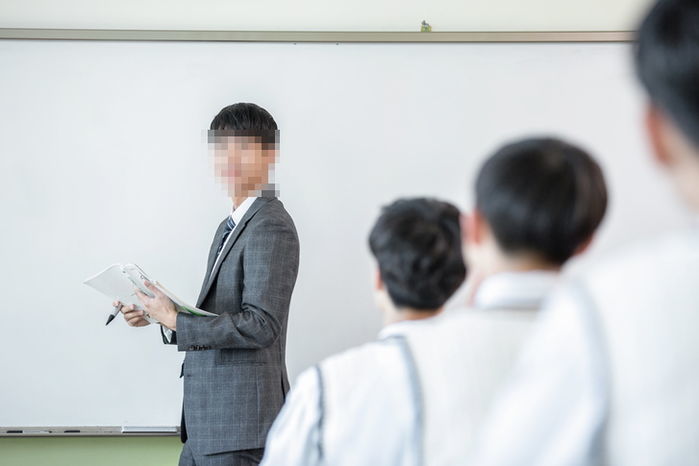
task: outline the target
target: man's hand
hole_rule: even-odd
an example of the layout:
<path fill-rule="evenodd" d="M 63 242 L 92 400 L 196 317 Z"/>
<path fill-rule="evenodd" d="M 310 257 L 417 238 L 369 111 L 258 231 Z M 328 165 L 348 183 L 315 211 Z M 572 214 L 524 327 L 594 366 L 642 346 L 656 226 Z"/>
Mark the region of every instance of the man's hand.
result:
<path fill-rule="evenodd" d="M 112 303 L 114 307 L 120 306 L 120 312 L 122 312 L 126 321 L 129 326 L 136 327 L 141 327 L 146 326 L 150 324 L 150 322 L 144 318 L 144 311 L 136 309 L 135 305 L 126 306 L 121 303 L 117 300 Z"/>
<path fill-rule="evenodd" d="M 159 321 L 161 324 L 174 331 L 176 330 L 176 324 L 177 312 L 173 302 L 155 286 L 149 282 L 145 282 L 146 287 L 154 294 L 153 298 L 146 295 L 139 290 L 135 290 L 135 293 L 145 309 L 145 311 L 141 311 Z"/>

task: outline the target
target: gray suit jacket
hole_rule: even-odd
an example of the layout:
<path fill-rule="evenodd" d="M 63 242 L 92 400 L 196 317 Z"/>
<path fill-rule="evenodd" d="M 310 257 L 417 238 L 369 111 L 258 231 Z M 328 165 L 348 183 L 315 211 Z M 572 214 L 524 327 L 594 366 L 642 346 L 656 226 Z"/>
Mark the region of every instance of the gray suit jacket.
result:
<path fill-rule="evenodd" d="M 210 250 L 206 275 L 197 304 L 199 308 L 215 313 L 219 317 L 200 317 L 182 313 L 178 314 L 175 334 L 170 342 L 178 345 L 178 351 L 187 351 L 182 370 L 184 380 L 183 435 L 196 455 L 264 447 L 268 430 L 282 406 L 289 385 L 285 362 L 285 347 L 289 306 L 298 271 L 299 257 L 299 242 L 293 221 L 277 198 L 257 198 L 232 233 L 215 268 L 217 248 L 221 241 L 226 220 L 219 225 Z"/>

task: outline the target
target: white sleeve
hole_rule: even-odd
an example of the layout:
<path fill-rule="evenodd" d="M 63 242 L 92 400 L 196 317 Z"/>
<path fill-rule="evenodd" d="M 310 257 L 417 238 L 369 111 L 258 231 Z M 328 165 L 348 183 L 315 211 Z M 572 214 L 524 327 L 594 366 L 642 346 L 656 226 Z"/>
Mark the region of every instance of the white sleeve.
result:
<path fill-rule="evenodd" d="M 565 466 L 596 464 L 600 452 L 599 436 L 602 430 L 607 408 L 607 370 L 596 312 L 589 297 L 578 283 L 566 286 L 552 297 L 512 376 L 497 399 L 484 427 L 472 464 L 479 465 L 513 465 Z"/>
<path fill-rule="evenodd" d="M 299 376 L 295 385 L 290 392 L 284 406 L 274 423 L 268 435 L 266 444 L 264 457 L 261 466 L 312 466 L 320 464 L 320 425 L 321 419 L 319 379 L 317 368 L 312 368 L 305 371 Z"/>

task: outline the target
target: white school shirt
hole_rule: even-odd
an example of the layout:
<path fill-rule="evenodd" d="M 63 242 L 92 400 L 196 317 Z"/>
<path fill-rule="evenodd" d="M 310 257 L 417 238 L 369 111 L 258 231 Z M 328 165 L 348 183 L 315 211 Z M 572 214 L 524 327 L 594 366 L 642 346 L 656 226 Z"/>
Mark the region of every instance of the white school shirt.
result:
<path fill-rule="evenodd" d="M 607 261 L 563 287 L 549 302 L 541 323 L 525 350 L 523 357 L 486 423 L 478 450 L 471 463 L 478 466 L 507 465 L 571 466 L 593 464 L 647 466 L 699 464 L 699 319 L 699 229 L 693 229 L 634 247 Z"/>
<path fill-rule="evenodd" d="M 234 227 L 228 235 L 224 244 L 220 251 L 212 268 L 212 272 L 214 270 L 220 258 L 220 254 L 225 248 L 232 236 L 239 223 L 257 198 L 258 197 L 248 197 L 236 208 L 232 208 L 230 216 L 235 225 Z M 173 330 L 161 325 L 164 334 L 168 342 L 171 341 Z"/>
<path fill-rule="evenodd" d="M 442 430 L 439 421 L 426 416 L 423 408 L 432 394 L 422 392 L 425 378 L 448 375 L 436 366 L 437 374 L 423 367 L 413 374 L 416 360 L 420 363 L 412 337 L 435 324 L 442 316 L 415 321 L 404 321 L 386 326 L 379 335 L 380 341 L 366 344 L 331 357 L 320 363 L 321 377 L 315 368 L 304 371 L 298 378 L 268 436 L 263 466 L 311 466 L 320 464 L 353 466 L 366 464 L 389 465 L 432 465 L 434 453 L 424 441 L 424 429 L 437 425 L 437 434 L 449 435 L 449 429 Z M 531 305 L 538 308 L 557 280 L 557 274 L 545 272 L 494 275 L 483 283 L 476 299 L 485 310 L 505 304 L 529 315 Z M 410 362 L 392 341 L 391 337 L 407 337 Z M 529 324 L 530 316 L 523 316 L 525 323 L 515 322 L 517 336 L 524 333 L 520 326 Z M 443 320 L 455 318 L 450 314 Z"/>
<path fill-rule="evenodd" d="M 286 403 L 269 432 L 262 466 L 311 466 L 323 464 L 337 466 L 377 465 L 416 466 L 421 465 L 416 450 L 415 393 L 411 366 L 403 347 L 397 341 L 406 328 L 422 325 L 423 320 L 400 322 L 386 326 L 379 334 L 379 340 L 356 347 L 323 360 L 318 365 L 303 372 L 298 378 L 287 398 Z"/>
<path fill-rule="evenodd" d="M 464 464 L 476 445 L 477 435 L 500 388 L 510 374 L 525 342 L 530 336 L 540 309 L 558 282 L 559 273 L 544 271 L 502 273 L 486 278 L 478 288 L 471 308 L 454 309 L 419 328 L 410 329 L 407 337 L 420 377 L 424 411 L 422 436 L 425 464 L 431 466 L 447 466 Z"/>

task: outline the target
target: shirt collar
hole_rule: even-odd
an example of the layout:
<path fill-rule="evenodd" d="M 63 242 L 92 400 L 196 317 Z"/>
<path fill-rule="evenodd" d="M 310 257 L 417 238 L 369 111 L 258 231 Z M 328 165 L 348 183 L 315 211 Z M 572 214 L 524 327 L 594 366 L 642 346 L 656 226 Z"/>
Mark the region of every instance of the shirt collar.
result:
<path fill-rule="evenodd" d="M 432 319 L 437 316 L 431 316 L 424 319 L 410 320 L 400 321 L 389 324 L 382 328 L 378 335 L 379 339 L 383 339 L 395 335 L 402 335 L 410 331 L 410 329 L 425 325 L 426 321 L 430 321 Z"/>
<path fill-rule="evenodd" d="M 232 209 L 230 216 L 236 225 L 241 221 L 247 211 L 257 198 L 258 197 L 248 197 L 236 208 Z"/>
<path fill-rule="evenodd" d="M 474 299 L 473 306 L 478 309 L 512 309 L 537 310 L 541 308 L 544 301 L 557 284 L 560 274 L 552 271 L 529 271 L 527 272 L 510 272 L 500 273 L 487 278 L 480 285 Z"/>

